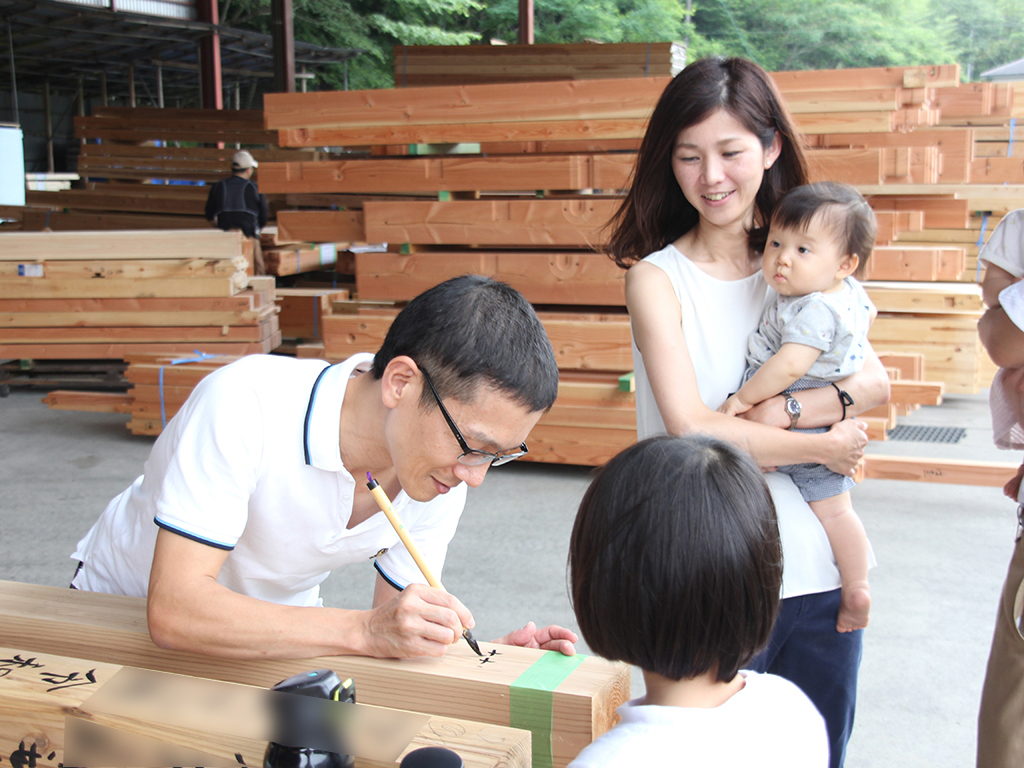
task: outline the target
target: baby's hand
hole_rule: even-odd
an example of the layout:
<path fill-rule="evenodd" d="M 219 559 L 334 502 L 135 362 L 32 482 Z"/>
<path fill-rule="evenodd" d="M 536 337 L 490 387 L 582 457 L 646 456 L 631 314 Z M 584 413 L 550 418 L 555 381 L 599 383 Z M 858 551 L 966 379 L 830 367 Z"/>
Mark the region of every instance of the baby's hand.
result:
<path fill-rule="evenodd" d="M 724 404 L 718 410 L 719 412 L 727 415 L 734 416 L 744 413 L 750 409 L 753 405 L 745 403 L 739 399 L 738 394 L 734 394 L 728 398 Z"/>

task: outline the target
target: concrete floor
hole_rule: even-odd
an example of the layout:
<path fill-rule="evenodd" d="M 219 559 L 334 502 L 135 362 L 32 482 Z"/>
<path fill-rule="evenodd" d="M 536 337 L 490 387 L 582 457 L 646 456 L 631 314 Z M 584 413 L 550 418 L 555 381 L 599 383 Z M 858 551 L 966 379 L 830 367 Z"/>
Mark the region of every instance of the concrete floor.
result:
<path fill-rule="evenodd" d="M 880 566 L 872 573 L 874 605 L 871 627 L 866 633 L 857 722 L 846 763 L 851 768 L 961 768 L 974 762 L 976 712 L 998 596 L 1012 548 L 1016 507 L 998 489 L 895 481 L 867 481 L 854 490 L 854 499 L 871 537 Z M 15 390 L 0 406 L 0 579 L 64 587 L 74 570 L 68 555 L 111 497 L 127 486 L 140 471 L 153 439 L 131 436 L 125 428 L 126 416 L 50 411 L 40 401 L 41 393 Z M 492 471 L 481 488 L 473 490 L 444 572 L 445 585 L 474 611 L 479 638 L 495 637 L 529 620 L 575 626 L 566 595 L 566 549 L 575 509 L 588 483 L 589 469 L 518 463 Z M 942 406 L 923 408 L 900 423 L 966 427 L 968 435 L 956 446 L 903 442 L 873 443 L 870 452 L 1012 462 L 1021 458 L 992 448 L 986 396 L 950 396 Z M 343 568 L 324 584 L 326 603 L 343 607 L 368 607 L 374 578 L 371 566 Z M 639 675 L 634 674 L 634 692 L 643 690 Z"/>

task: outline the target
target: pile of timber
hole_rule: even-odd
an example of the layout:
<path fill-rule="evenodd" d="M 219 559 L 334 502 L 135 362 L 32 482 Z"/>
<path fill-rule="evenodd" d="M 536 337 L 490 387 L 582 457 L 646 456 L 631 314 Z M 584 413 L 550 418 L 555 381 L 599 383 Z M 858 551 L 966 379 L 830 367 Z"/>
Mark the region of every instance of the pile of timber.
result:
<path fill-rule="evenodd" d="M 322 162 L 269 164 L 261 170 L 266 191 L 305 196 L 320 207 L 279 211 L 278 228 L 295 239 L 388 243 L 388 252 L 356 254 L 356 298 L 372 305 L 324 318 L 324 354 L 329 360 L 377 347 L 388 312 L 378 301 L 403 302 L 445 278 L 468 272 L 487 274 L 512 284 L 540 308 L 558 355 L 564 381 L 582 384 L 559 403 L 572 404 L 547 452 L 533 458 L 595 464 L 609 455 L 600 445 L 622 442 L 607 435 L 619 414 L 579 415 L 580 393 L 599 376 L 606 388 L 631 369 L 628 324 L 624 311 L 622 273 L 600 252 L 606 222 L 621 200 L 648 117 L 669 78 L 572 80 L 396 89 L 389 91 L 268 95 L 265 104 L 266 127 L 279 130 L 279 144 L 293 147 L 336 146 L 370 155 Z M 865 277 L 881 313 L 870 338 L 880 352 L 923 355 L 929 376 L 950 393 L 978 392 L 995 371 L 977 340 L 975 325 L 983 310 L 977 280 L 977 247 L 1008 210 L 1024 206 L 1024 180 L 1007 174 L 994 187 L 991 167 L 978 179 L 976 123 L 1008 132 L 1015 117 L 1024 115 L 1024 90 L 1007 85 L 961 86 L 957 65 L 772 73 L 807 141 L 813 178 L 853 182 L 868 198 L 879 220 L 879 237 Z M 955 98 L 959 90 L 988 92 L 991 98 L 976 117 Z M 610 390 L 601 402 L 619 402 Z"/>
<path fill-rule="evenodd" d="M 675 76 L 685 65 L 685 48 L 677 42 L 602 44 L 598 43 L 564 44 L 438 46 L 416 46 L 402 45 L 394 47 L 394 79 L 396 87 L 483 84 L 536 81 L 646 77 L 658 75 Z"/>
<path fill-rule="evenodd" d="M 81 232 L 0 233 L 0 359 L 122 359 L 136 353 L 179 354 L 200 350 L 209 354 L 246 354 L 272 351 L 282 341 L 276 318 L 273 278 L 250 278 L 251 243 L 238 232 L 199 230 Z"/>
<path fill-rule="evenodd" d="M 444 657 L 434 659 L 386 660 L 350 656 L 278 661 L 228 660 L 157 648 L 148 636 L 144 599 L 0 581 L 0 646 L 12 651 L 10 657 L 54 666 L 50 669 L 16 662 L 6 665 L 16 671 L 0 679 L 0 745 L 16 744 L 7 754 L 36 745 L 50 766 L 59 764 L 53 751 L 63 747 L 61 727 L 81 716 L 79 701 L 69 697 L 64 711 L 59 697 L 49 697 L 46 711 L 38 711 L 44 691 L 37 685 L 40 673 L 55 680 L 58 674 L 76 687 L 62 689 L 94 691 L 108 679 L 115 665 L 267 688 L 295 674 L 317 668 L 331 669 L 355 682 L 359 703 L 425 714 L 431 718 L 413 737 L 414 747 L 426 742 L 454 749 L 471 768 L 500 765 L 564 767 L 593 739 L 610 729 L 615 721 L 615 708 L 630 697 L 630 667 L 582 654 L 572 658 L 533 649 L 481 644 L 489 660 L 485 665 L 464 643 L 451 647 Z M 142 707 L 116 717 L 109 711 L 95 712 L 92 721 L 202 751 L 216 746 L 205 730 L 218 718 L 168 729 L 162 718 L 147 722 Z M 223 743 L 213 753 L 233 764 L 259 762 L 262 749 L 223 749 Z M 369 766 L 396 764 L 356 761 Z"/>
<path fill-rule="evenodd" d="M 208 185 L 230 174 L 230 159 L 237 149 L 245 146 L 259 163 L 318 157 L 317 152 L 278 149 L 276 133 L 264 129 L 262 114 L 259 110 L 221 110 L 96 107 L 90 117 L 75 117 L 75 136 L 79 139 L 78 172 L 83 181 L 82 187 L 63 191 L 28 191 L 25 209 L 5 211 L 20 221 L 22 230 L 184 229 L 208 228 L 204 213 Z M 283 200 L 272 200 L 272 209 Z"/>

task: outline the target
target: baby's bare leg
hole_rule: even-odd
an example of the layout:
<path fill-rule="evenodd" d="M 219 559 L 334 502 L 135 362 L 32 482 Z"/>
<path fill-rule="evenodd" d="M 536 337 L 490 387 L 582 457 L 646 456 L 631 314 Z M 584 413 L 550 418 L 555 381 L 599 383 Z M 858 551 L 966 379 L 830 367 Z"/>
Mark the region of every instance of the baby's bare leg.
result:
<path fill-rule="evenodd" d="M 864 527 L 853 509 L 849 491 L 833 497 L 810 502 L 810 506 L 825 529 L 838 565 L 842 581 L 841 603 L 837 625 L 837 632 L 848 632 L 867 626 L 871 602 L 868 578 L 869 545 Z"/>

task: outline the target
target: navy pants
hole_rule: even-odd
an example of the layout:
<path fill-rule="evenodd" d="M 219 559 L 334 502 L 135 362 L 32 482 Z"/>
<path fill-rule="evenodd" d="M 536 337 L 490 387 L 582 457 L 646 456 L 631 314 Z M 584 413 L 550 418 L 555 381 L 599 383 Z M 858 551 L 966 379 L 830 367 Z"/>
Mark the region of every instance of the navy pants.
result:
<path fill-rule="evenodd" d="M 771 673 L 786 678 L 798 686 L 813 702 L 825 720 L 830 744 L 830 768 L 841 768 L 844 762 L 846 746 L 852 732 L 855 708 L 858 670 L 862 654 L 863 630 L 846 633 L 836 632 L 841 590 L 788 598 L 782 601 L 780 612 L 767 648 L 747 666 L 754 671 Z"/>

